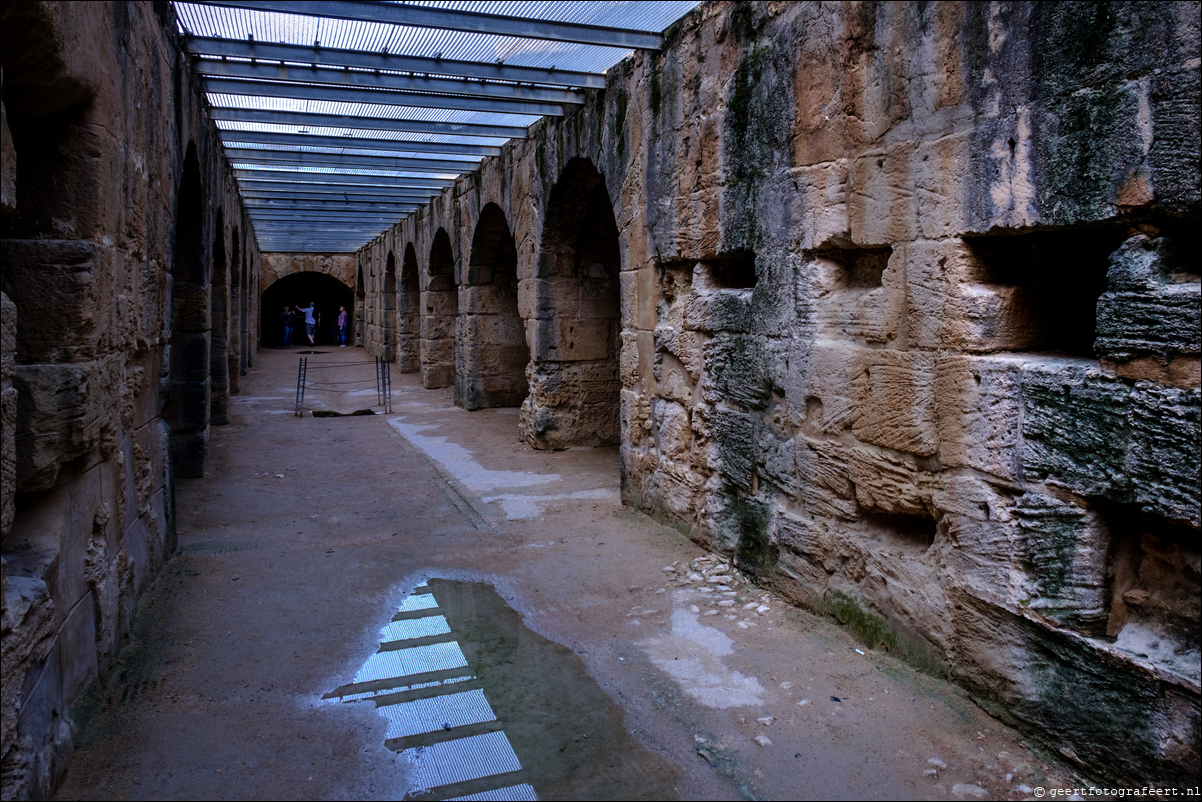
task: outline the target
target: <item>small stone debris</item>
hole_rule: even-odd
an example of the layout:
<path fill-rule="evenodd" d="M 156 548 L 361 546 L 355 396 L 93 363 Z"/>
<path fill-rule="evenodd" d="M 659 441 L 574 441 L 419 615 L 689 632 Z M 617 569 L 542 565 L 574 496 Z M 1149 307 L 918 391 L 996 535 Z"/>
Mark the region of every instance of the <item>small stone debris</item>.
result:
<path fill-rule="evenodd" d="M 793 683 L 789 681 L 785 681 L 780 684 L 781 689 L 787 690 L 793 687 Z"/>
<path fill-rule="evenodd" d="M 938 771 L 932 767 L 931 769 L 927 769 L 923 771 L 924 776 L 938 777 Z"/>
<path fill-rule="evenodd" d="M 743 605 L 743 609 L 749 609 L 747 610 L 753 609 L 757 606 L 757 602 L 753 601 Z"/>
<path fill-rule="evenodd" d="M 736 603 L 732 600 L 728 600 L 724 600 L 717 602 L 717 605 L 721 607 L 731 607 Z"/>
<path fill-rule="evenodd" d="M 700 607 L 696 605 L 690 605 L 689 609 L 691 613 L 697 614 L 695 613 L 700 613 Z"/>
<path fill-rule="evenodd" d="M 768 747 L 772 745 L 772 741 L 767 737 L 763 735 L 758 735 L 753 739 L 762 747 Z"/>
<path fill-rule="evenodd" d="M 276 474 L 276 478 L 280 478 L 281 479 L 285 478 L 285 474 L 281 474 Z"/>
<path fill-rule="evenodd" d="M 757 614 L 763 614 L 770 611 L 770 607 L 762 604 L 756 607 Z"/>
<path fill-rule="evenodd" d="M 662 594 L 666 592 L 666 588 L 660 588 L 655 591 L 656 596 L 657 595 Z"/>
<path fill-rule="evenodd" d="M 775 719 L 773 716 L 769 715 L 755 719 L 764 726 L 770 726 L 774 723 Z"/>
<path fill-rule="evenodd" d="M 1025 784 L 1021 784 L 1015 787 L 1014 791 L 1025 795 L 1029 795 L 1033 793 L 1033 788 Z"/>
<path fill-rule="evenodd" d="M 812 704 L 808 698 L 804 698 L 798 701 L 798 706 L 806 706 Z"/>
<path fill-rule="evenodd" d="M 701 574 L 694 572 L 687 574 L 687 578 L 691 581 L 695 582 L 699 582 L 704 581 L 704 577 Z"/>
<path fill-rule="evenodd" d="M 928 758 L 927 764 L 937 769 L 946 769 L 947 765 L 940 759 L 936 757 Z"/>
<path fill-rule="evenodd" d="M 829 697 L 831 702 L 841 703 L 842 699 L 836 696 L 831 696 Z"/>
<path fill-rule="evenodd" d="M 707 616 L 714 616 L 719 614 L 719 610 L 708 610 L 702 615 Z"/>
<path fill-rule="evenodd" d="M 741 629 L 746 629 L 750 627 L 750 623 L 745 620 L 740 620 L 737 625 Z"/>

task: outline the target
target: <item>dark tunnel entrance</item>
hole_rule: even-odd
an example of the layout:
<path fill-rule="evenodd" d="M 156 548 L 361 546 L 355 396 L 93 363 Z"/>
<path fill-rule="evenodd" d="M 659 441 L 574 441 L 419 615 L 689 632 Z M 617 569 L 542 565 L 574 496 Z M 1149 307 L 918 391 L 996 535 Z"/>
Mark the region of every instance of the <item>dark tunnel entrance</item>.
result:
<path fill-rule="evenodd" d="M 340 306 L 345 307 L 348 315 L 347 332 L 347 345 L 354 345 L 354 305 L 353 290 L 327 274 L 305 272 L 286 276 L 275 282 L 264 291 L 260 300 L 260 343 L 262 347 L 283 347 L 283 306 L 288 305 L 294 309 L 305 306 L 312 300 L 321 319 L 316 334 L 316 344 L 337 345 L 335 328 Z M 307 347 L 309 343 L 306 336 L 303 315 L 298 314 L 292 342 L 294 348 Z"/>

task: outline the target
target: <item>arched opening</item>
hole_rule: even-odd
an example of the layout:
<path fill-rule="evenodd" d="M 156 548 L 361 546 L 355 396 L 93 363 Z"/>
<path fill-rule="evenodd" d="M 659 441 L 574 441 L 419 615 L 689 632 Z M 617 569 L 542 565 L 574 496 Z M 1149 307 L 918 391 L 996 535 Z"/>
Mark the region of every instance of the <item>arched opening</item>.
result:
<path fill-rule="evenodd" d="M 454 255 L 449 236 L 445 229 L 439 228 L 434 238 L 430 254 L 427 282 L 421 297 L 422 314 L 421 325 L 421 369 L 423 386 L 429 389 L 452 386 L 455 380 L 456 368 L 456 345 L 458 338 L 458 293 L 454 265 Z"/>
<path fill-rule="evenodd" d="M 174 472 L 177 477 L 191 478 L 203 476 L 205 471 L 209 406 L 209 325 L 209 285 L 204 243 L 203 198 L 199 160 L 195 143 L 191 141 L 187 148 L 177 199 L 175 237 L 172 271 L 173 278 L 170 370 L 171 392 L 163 416 L 172 429 L 171 442 Z"/>
<path fill-rule="evenodd" d="M 238 227 L 233 227 L 231 238 L 232 255 L 230 260 L 229 281 L 229 307 L 230 311 L 229 336 L 231 341 L 228 348 L 228 378 L 230 393 L 235 395 L 239 390 L 238 383 L 242 354 L 242 313 L 241 290 L 241 245 Z"/>
<path fill-rule="evenodd" d="M 456 376 L 455 403 L 469 410 L 491 407 L 520 406 L 527 395 L 526 367 L 531 358 L 524 327 L 518 308 L 517 249 L 503 213 L 496 204 L 489 203 L 481 212 L 473 237 L 464 290 L 465 306 L 461 344 L 461 368 Z"/>
<path fill-rule="evenodd" d="M 406 373 L 418 372 L 420 365 L 420 316 L 421 306 L 419 273 L 416 252 L 412 243 L 407 243 L 404 253 L 397 298 L 397 349 L 396 360 L 399 372 Z"/>
<path fill-rule="evenodd" d="M 396 356 L 396 304 L 397 292 L 396 261 L 393 252 L 389 251 L 386 258 L 384 278 L 384 286 L 380 306 L 380 328 L 381 356 L 391 362 Z"/>
<path fill-rule="evenodd" d="M 316 344 L 327 346 L 336 345 L 334 336 L 331 331 L 336 322 L 341 307 L 350 311 L 353 301 L 352 289 L 328 274 L 313 272 L 301 272 L 282 277 L 264 290 L 260 300 L 260 342 L 266 347 L 281 347 L 283 343 L 283 329 L 281 319 L 284 306 L 288 305 L 294 309 L 307 306 L 310 301 L 315 302 L 317 316 L 321 318 L 316 333 Z M 293 346 L 299 349 L 309 347 L 302 317 L 293 336 Z M 351 320 L 348 329 L 354 326 Z"/>
<path fill-rule="evenodd" d="M 550 193 L 539 260 L 536 310 L 532 328 L 532 366 L 529 399 L 523 404 L 520 425 L 523 438 L 536 448 L 562 448 L 574 445 L 612 445 L 620 442 L 619 403 L 620 392 L 619 359 L 621 333 L 620 294 L 620 248 L 612 204 L 602 176 L 588 159 L 571 159 Z"/>
<path fill-rule="evenodd" d="M 354 309 L 352 329 L 354 333 L 354 344 L 359 347 L 363 347 L 365 343 L 365 327 L 366 289 L 362 264 L 363 255 L 359 255 L 357 264 L 354 303 Z"/>
<path fill-rule="evenodd" d="M 224 425 L 228 423 L 229 372 L 228 363 L 229 310 L 228 299 L 229 269 L 226 257 L 225 236 L 222 211 L 219 207 L 217 211 L 212 250 L 211 294 L 210 309 L 210 330 L 211 334 L 210 359 L 211 390 L 210 395 L 210 423 L 214 425 Z"/>
<path fill-rule="evenodd" d="M 251 264 L 250 255 L 247 250 L 246 233 L 243 232 L 241 242 L 241 258 L 239 272 L 240 296 L 240 375 L 246 375 L 248 369 L 251 365 L 253 360 L 250 338 L 252 327 L 250 320 L 251 314 L 251 289 L 250 284 Z"/>

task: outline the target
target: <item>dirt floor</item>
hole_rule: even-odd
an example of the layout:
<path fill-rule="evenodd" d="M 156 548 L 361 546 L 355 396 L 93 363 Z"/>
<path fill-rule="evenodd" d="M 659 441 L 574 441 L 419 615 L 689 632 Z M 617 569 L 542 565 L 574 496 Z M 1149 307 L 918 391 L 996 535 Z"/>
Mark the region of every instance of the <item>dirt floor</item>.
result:
<path fill-rule="evenodd" d="M 393 414 L 314 418 L 312 410 L 348 411 L 376 407 L 372 362 L 360 348 L 324 348 L 310 358 L 305 417 L 293 416 L 298 351 L 262 351 L 233 401 L 230 425 L 211 430 L 212 463 L 206 478 L 177 483 L 179 550 L 144 597 L 116 676 L 74 714 L 82 722 L 73 763 L 58 796 L 63 799 L 399 799 L 410 791 L 411 764 L 384 744 L 388 723 L 371 702 L 346 703 L 321 697 L 351 682 L 380 644 L 383 628 L 413 589 L 432 577 L 487 584 L 509 605 L 477 603 L 475 616 L 517 634 L 506 640 L 514 668 L 484 686 L 539 798 L 846 799 L 1025 798 L 1041 787 L 1065 787 L 1072 775 L 1032 753 L 1015 733 L 980 711 L 960 690 L 860 644 L 831 621 L 782 604 L 680 535 L 620 505 L 617 449 L 536 452 L 518 442 L 516 409 L 466 412 L 451 405 L 451 390 L 423 390 L 416 376 L 393 374 Z M 496 647 L 479 641 L 468 656 L 484 665 Z M 593 784 L 594 769 L 609 773 L 611 784 Z M 490 625 L 467 637 L 488 639 Z"/>

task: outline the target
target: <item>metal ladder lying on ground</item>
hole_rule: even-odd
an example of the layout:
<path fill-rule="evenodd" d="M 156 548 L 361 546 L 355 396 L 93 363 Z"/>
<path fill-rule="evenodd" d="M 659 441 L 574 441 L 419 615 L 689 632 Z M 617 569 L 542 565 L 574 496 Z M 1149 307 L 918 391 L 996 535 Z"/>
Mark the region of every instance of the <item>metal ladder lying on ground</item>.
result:
<path fill-rule="evenodd" d="M 306 391 L 344 393 L 370 387 L 364 378 L 345 381 L 317 382 L 308 379 L 308 357 L 303 356 L 299 358 L 294 416 L 302 417 Z M 390 362 L 384 358 L 375 357 L 375 387 L 377 394 L 377 406 L 382 406 L 385 415 L 392 412 Z M 353 367 L 363 365 L 362 362 L 346 362 L 317 363 L 312 366 L 312 370 Z"/>

